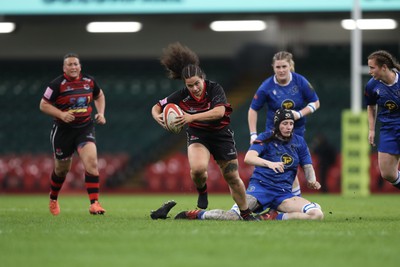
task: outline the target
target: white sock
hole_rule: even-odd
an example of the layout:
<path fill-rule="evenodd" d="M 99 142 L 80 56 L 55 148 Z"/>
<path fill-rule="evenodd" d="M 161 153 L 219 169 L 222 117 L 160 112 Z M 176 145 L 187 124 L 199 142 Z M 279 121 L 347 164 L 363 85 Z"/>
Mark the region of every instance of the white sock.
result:
<path fill-rule="evenodd" d="M 238 214 L 240 217 L 240 211 L 239 207 L 236 203 L 232 206 L 231 210 Z"/>

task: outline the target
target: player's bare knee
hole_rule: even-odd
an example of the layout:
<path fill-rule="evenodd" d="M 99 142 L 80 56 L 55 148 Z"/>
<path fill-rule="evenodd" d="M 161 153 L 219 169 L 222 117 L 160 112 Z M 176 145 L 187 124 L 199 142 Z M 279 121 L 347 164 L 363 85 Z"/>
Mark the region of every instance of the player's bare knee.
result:
<path fill-rule="evenodd" d="M 59 165 L 57 166 L 56 164 L 54 171 L 57 176 L 62 177 L 66 177 L 66 176 L 70 170 L 70 169 L 69 165 Z"/>
<path fill-rule="evenodd" d="M 307 213 L 310 217 L 310 219 L 315 220 L 323 220 L 324 216 L 323 212 L 321 210 L 315 209 L 313 210 L 312 210 L 308 213 Z"/>
<path fill-rule="evenodd" d="M 393 173 L 384 171 L 381 171 L 381 177 L 385 180 L 390 182 L 394 182 L 397 178 L 398 173 L 397 172 Z"/>
<path fill-rule="evenodd" d="M 194 179 L 200 179 L 207 176 L 207 169 L 205 168 L 195 168 L 191 169 L 191 177 Z"/>
<path fill-rule="evenodd" d="M 322 220 L 324 217 L 324 215 L 320 206 L 318 203 L 311 202 L 303 206 L 302 211 L 304 213 L 308 215 L 309 215 L 310 219 L 315 220 Z"/>

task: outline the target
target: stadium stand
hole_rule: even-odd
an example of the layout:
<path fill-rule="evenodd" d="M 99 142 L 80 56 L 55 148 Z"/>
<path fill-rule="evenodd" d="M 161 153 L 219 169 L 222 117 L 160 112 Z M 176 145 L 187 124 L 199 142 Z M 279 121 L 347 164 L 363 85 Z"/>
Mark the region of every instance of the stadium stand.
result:
<path fill-rule="evenodd" d="M 99 155 L 104 166 L 102 173 L 105 177 L 103 187 L 112 189 L 131 184 L 150 192 L 172 191 L 177 192 L 187 192 L 193 189 L 188 173 L 186 158 L 176 153 L 184 153 L 185 145 L 184 132 L 178 135 L 170 134 L 159 127 L 151 118 L 150 109 L 159 99 L 171 93 L 182 86 L 181 81 L 172 81 L 166 78 L 165 72 L 157 60 L 148 60 L 143 59 L 134 61 L 84 60 L 83 72 L 94 75 L 106 93 L 106 110 L 107 124 L 96 128 Z M 60 60 L 24 61 L 4 61 L 0 66 L 0 104 L 4 115 L 0 121 L 0 190 L 33 192 L 47 190 L 49 174 L 52 168 L 50 143 L 48 139 L 52 120 L 39 111 L 39 102 L 47 83 L 61 73 Z M 321 130 L 340 152 L 341 124 L 341 111 L 350 107 L 350 47 L 343 45 L 321 46 L 307 46 L 301 55 L 295 53 L 296 71 L 308 78 L 316 90 L 321 100 L 321 109 L 308 120 L 306 136 L 307 142 L 311 142 L 314 136 Z M 242 50 L 241 59 L 204 59 L 201 64 L 209 79 L 217 81 L 222 84 L 233 107 L 232 126 L 240 155 L 240 169 L 242 178 L 247 179 L 252 171 L 242 161 L 243 153 L 248 149 L 249 143 L 247 120 L 247 111 L 252 97 L 259 85 L 267 76 L 263 71 L 259 70 L 254 72 L 242 69 L 249 66 L 250 59 Z M 376 168 L 376 151 L 373 150 L 371 166 L 371 192 L 391 192 L 391 186 L 382 181 Z M 329 173 L 328 184 L 330 192 L 340 192 L 340 153 L 337 162 Z M 217 167 L 213 162 L 210 166 L 210 190 L 227 190 L 226 183 L 222 180 Z M 82 182 L 77 162 L 71 175 L 69 188 L 75 188 Z M 270 52 L 259 52 L 267 61 L 263 66 L 259 63 L 256 68 L 265 68 L 265 72 L 270 71 Z M 261 113 L 259 119 L 259 130 L 263 129 L 265 118 Z M 364 48 L 364 57 L 377 46 Z M 388 46 L 379 48 L 396 51 L 395 47 Z M 266 47 L 254 46 L 255 52 Z M 363 84 L 370 78 L 364 75 Z"/>

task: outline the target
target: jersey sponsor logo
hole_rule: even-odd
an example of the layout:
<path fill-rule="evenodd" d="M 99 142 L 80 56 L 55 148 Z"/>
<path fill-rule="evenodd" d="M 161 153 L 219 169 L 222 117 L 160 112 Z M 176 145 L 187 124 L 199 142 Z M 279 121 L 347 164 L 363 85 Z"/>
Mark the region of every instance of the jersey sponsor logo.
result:
<path fill-rule="evenodd" d="M 189 140 L 192 141 L 199 140 L 199 137 L 192 135 L 191 135 Z"/>
<path fill-rule="evenodd" d="M 387 109 L 391 112 L 392 112 L 398 109 L 398 105 L 392 100 L 387 100 L 389 101 L 386 101 L 384 105 L 386 109 Z"/>
<path fill-rule="evenodd" d="M 294 109 L 295 105 L 293 100 L 289 99 L 285 99 L 282 103 L 281 106 L 282 108 L 287 109 Z"/>
<path fill-rule="evenodd" d="M 235 151 L 232 149 L 231 148 L 229 153 L 226 154 L 229 155 L 236 155 L 236 151 Z"/>
<path fill-rule="evenodd" d="M 91 83 L 87 81 L 77 81 L 69 82 L 65 80 L 61 83 L 60 90 L 61 93 L 70 91 L 83 89 L 84 90 L 89 90 L 93 87 L 91 87 Z"/>
<path fill-rule="evenodd" d="M 53 91 L 50 87 L 47 87 L 45 92 L 44 95 L 45 98 L 50 99 L 52 95 Z"/>
<path fill-rule="evenodd" d="M 70 109 L 69 112 L 74 114 L 77 113 L 85 113 L 89 110 L 86 108 L 79 108 L 75 109 Z"/>
<path fill-rule="evenodd" d="M 91 133 L 89 133 L 86 137 L 89 139 L 95 139 L 94 135 Z"/>
<path fill-rule="evenodd" d="M 286 153 L 281 156 L 281 161 L 284 163 L 285 167 L 290 167 L 293 163 L 294 159 L 293 161 L 293 157 Z"/>
<path fill-rule="evenodd" d="M 190 107 L 188 111 L 190 113 L 195 113 L 198 111 L 192 107 Z"/>
<path fill-rule="evenodd" d="M 72 105 L 71 106 L 69 112 L 74 113 L 84 113 L 88 111 L 88 103 L 90 102 L 89 97 L 83 96 L 82 97 L 74 98 L 71 97 L 70 100 L 69 100 Z"/>

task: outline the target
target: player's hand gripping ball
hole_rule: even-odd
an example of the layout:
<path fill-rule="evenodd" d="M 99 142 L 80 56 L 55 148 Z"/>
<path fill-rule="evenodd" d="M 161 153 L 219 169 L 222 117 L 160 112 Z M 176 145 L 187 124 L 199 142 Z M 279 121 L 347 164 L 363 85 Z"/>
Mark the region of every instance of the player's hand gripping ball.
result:
<path fill-rule="evenodd" d="M 180 107 L 177 105 L 172 103 L 168 103 L 164 108 L 163 113 L 163 117 L 167 130 L 173 133 L 178 134 L 182 130 L 183 126 L 183 125 L 178 126 L 176 125 L 175 124 L 176 117 L 184 114 Z"/>

